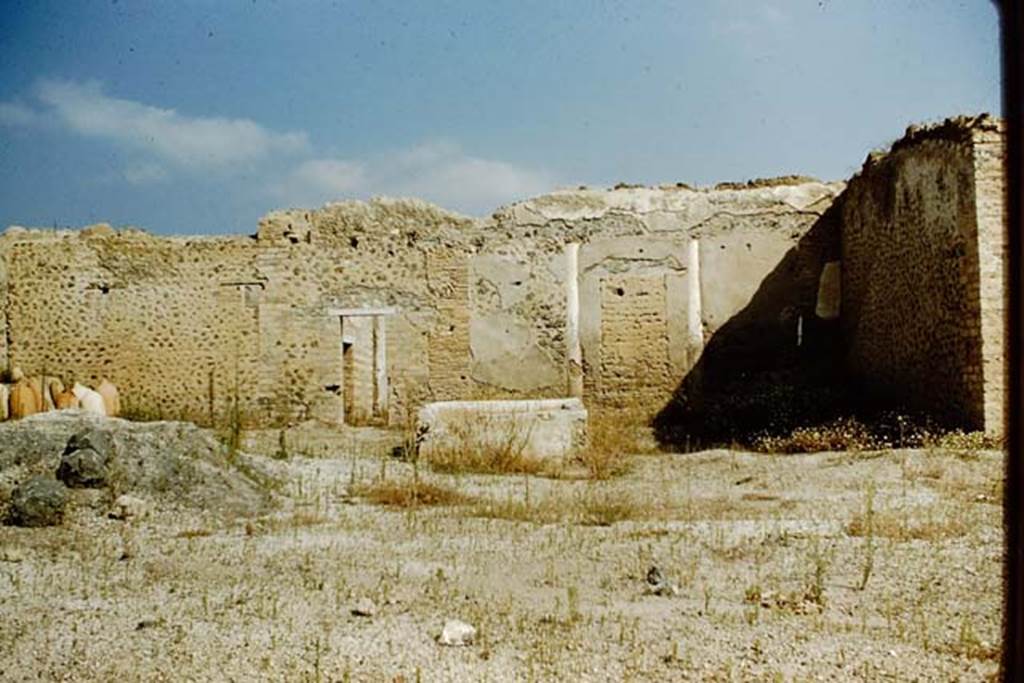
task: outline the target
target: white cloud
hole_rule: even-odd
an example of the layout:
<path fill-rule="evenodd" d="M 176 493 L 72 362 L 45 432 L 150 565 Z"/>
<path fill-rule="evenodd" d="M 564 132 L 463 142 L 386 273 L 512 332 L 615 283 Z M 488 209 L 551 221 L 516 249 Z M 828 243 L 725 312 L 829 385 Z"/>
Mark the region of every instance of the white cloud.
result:
<path fill-rule="evenodd" d="M 19 126 L 31 125 L 37 121 L 38 113 L 26 106 L 16 102 L 0 102 L 0 125 Z"/>
<path fill-rule="evenodd" d="M 438 140 L 360 159 L 314 157 L 305 132 L 275 132 L 249 119 L 193 116 L 131 100 L 108 96 L 98 82 L 44 80 L 37 83 L 32 93 L 39 106 L 29 107 L 14 101 L 0 102 L 0 124 L 28 125 L 43 121 L 81 135 L 106 140 L 126 149 L 126 166 L 107 175 L 106 182 L 122 182 L 137 186 L 164 182 L 183 172 L 237 171 L 232 180 L 222 175 L 219 182 L 242 184 L 222 186 L 226 192 L 266 191 L 279 205 L 314 206 L 330 201 L 383 195 L 421 198 L 451 209 L 472 214 L 486 214 L 503 204 L 548 191 L 556 185 L 548 173 L 504 161 L 467 155 L 454 141 Z M 293 160 L 291 170 L 282 174 L 277 170 L 289 155 Z M 273 179 L 269 176 L 271 165 L 255 166 L 255 161 L 275 161 Z"/>
<path fill-rule="evenodd" d="M 488 213 L 502 204 L 552 190 L 556 183 L 549 174 L 502 161 L 479 158 L 465 154 L 458 145 L 448 141 L 434 141 L 364 160 L 320 159 L 304 162 L 270 188 L 276 200 L 295 206 L 314 206 L 329 201 L 378 195 L 423 198 L 447 208 L 478 215 Z"/>
<path fill-rule="evenodd" d="M 728 39 L 744 38 L 748 39 L 761 36 L 774 36 L 788 27 L 790 20 L 789 15 L 777 5 L 764 1 L 753 3 L 747 1 L 725 0 L 717 5 L 720 14 L 712 20 L 711 27 L 712 35 Z"/>
<path fill-rule="evenodd" d="M 406 163 L 398 165 L 399 172 L 385 184 L 390 193 L 423 197 L 442 205 L 458 208 L 473 213 L 489 212 L 501 204 L 535 195 L 553 189 L 554 181 L 546 173 L 521 167 L 504 161 L 485 159 L 467 155 L 451 143 L 430 143 L 413 148 L 400 156 Z"/>
<path fill-rule="evenodd" d="M 152 163 L 140 163 L 126 167 L 123 172 L 123 178 L 129 183 L 133 185 L 141 185 L 150 184 L 163 181 L 167 179 L 169 175 L 166 169 L 158 164 Z"/>
<path fill-rule="evenodd" d="M 292 171 L 287 182 L 292 185 L 292 189 L 306 189 L 320 196 L 338 196 L 358 190 L 365 181 L 365 173 L 362 165 L 354 162 L 335 159 L 313 159 L 302 163 Z"/>
<path fill-rule="evenodd" d="M 280 133 L 269 130 L 249 119 L 232 119 L 217 117 L 192 117 L 180 114 L 172 109 L 164 109 L 129 100 L 108 97 L 97 83 L 82 84 L 68 81 L 41 81 L 36 88 L 36 95 L 40 101 L 52 108 L 62 122 L 70 129 L 83 135 L 105 138 L 183 166 L 197 168 L 225 167 L 234 164 L 259 160 L 280 153 L 301 153 L 309 148 L 305 133 Z"/>

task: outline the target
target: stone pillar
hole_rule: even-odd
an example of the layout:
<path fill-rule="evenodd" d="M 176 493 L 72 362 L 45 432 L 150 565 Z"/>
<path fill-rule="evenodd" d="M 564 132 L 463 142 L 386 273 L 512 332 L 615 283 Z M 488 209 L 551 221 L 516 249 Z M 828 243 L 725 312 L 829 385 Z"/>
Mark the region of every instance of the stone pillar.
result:
<path fill-rule="evenodd" d="M 702 409 L 704 391 L 702 366 L 699 362 L 703 351 L 704 340 L 703 335 L 703 320 L 700 263 L 700 239 L 691 238 L 688 245 L 687 262 L 687 280 L 688 284 L 687 309 L 687 347 L 689 362 L 688 386 L 686 400 L 698 411 Z"/>
<path fill-rule="evenodd" d="M 374 315 L 373 321 L 374 367 L 375 376 L 373 412 L 375 416 L 387 418 L 388 402 L 388 385 L 386 355 L 386 317 L 381 315 Z"/>
<path fill-rule="evenodd" d="M 703 348 L 703 335 L 700 260 L 700 248 L 699 239 L 694 238 L 689 241 L 687 260 L 688 297 L 687 304 L 687 344 L 691 357 L 690 362 L 691 366 L 695 364 Z"/>
<path fill-rule="evenodd" d="M 565 245 L 566 272 L 566 362 L 567 389 L 569 397 L 582 398 L 583 394 L 583 380 L 582 351 L 580 338 L 579 315 L 580 308 L 578 262 L 579 243 L 570 243 Z"/>

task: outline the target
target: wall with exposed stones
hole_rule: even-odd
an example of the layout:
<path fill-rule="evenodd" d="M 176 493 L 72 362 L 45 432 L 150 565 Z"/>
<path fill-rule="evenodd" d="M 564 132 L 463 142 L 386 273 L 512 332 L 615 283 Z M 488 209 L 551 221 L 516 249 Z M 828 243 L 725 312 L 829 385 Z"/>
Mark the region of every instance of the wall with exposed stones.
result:
<path fill-rule="evenodd" d="M 835 326 L 841 325 L 846 362 L 854 377 L 879 395 L 896 396 L 994 430 L 1001 426 L 1004 316 L 1002 134 L 992 123 L 973 120 L 915 132 L 886 155 L 874 155 L 849 185 L 792 177 L 696 189 L 684 185 L 565 190 L 504 206 L 487 219 L 471 219 L 416 200 L 372 200 L 274 212 L 263 218 L 253 237 L 155 237 L 138 230 L 96 226 L 80 231 L 7 229 L 0 247 L 0 364 L 94 384 L 104 376 L 119 385 L 130 413 L 223 424 L 237 414 L 246 426 L 271 426 L 315 420 L 331 424 L 406 424 L 424 402 L 494 398 L 556 398 L 568 395 L 568 282 L 575 277 L 585 402 L 589 408 L 638 410 L 652 416 L 673 402 L 696 399 L 712 388 L 804 358 L 808 349 L 836 345 Z M 566 257 L 569 244 L 579 245 L 576 259 Z"/>
<path fill-rule="evenodd" d="M 979 297 L 981 317 L 982 361 L 982 374 L 984 390 L 984 427 L 987 433 L 997 435 L 1004 434 L 1007 426 L 1007 368 L 1006 364 L 1007 330 L 1007 282 L 1008 233 L 1006 213 L 1005 142 L 1005 131 L 1000 125 L 976 126 L 972 131 L 976 217 L 979 237 Z"/>
<path fill-rule="evenodd" d="M 955 118 L 938 125 L 912 129 L 886 153 L 871 154 L 842 199 L 842 324 L 848 370 L 866 396 L 907 408 L 925 411 L 951 424 L 998 433 L 1002 432 L 1003 374 L 1005 231 L 1001 125 L 991 118 Z"/>
<path fill-rule="evenodd" d="M 386 338 L 392 414 L 373 415 L 373 328 L 369 318 L 348 318 L 343 334 L 356 342 L 348 359 L 356 371 L 347 378 L 355 393 L 355 412 L 361 421 L 402 420 L 410 402 L 459 398 L 459 368 L 464 376 L 469 363 L 468 330 L 463 322 L 453 335 L 447 309 L 461 309 L 465 318 L 466 280 L 462 230 L 473 222 L 415 200 L 331 206 L 316 212 L 279 212 L 265 217 L 255 238 L 158 238 L 136 231 L 9 231 L 0 244 L 7 278 L 7 364 L 31 374 L 46 372 L 92 384 L 105 375 L 119 386 L 132 413 L 224 422 L 237 395 L 242 420 L 248 424 L 274 424 L 315 419 L 332 422 L 341 418 L 344 402 L 342 319 L 327 312 L 332 308 L 394 307 L 396 314 L 388 317 Z"/>
<path fill-rule="evenodd" d="M 115 231 L 104 225 L 79 232 L 10 229 L 0 242 L 6 280 L 6 362 L 31 374 L 45 372 L 93 384 L 104 376 L 120 386 L 131 413 L 223 423 L 235 408 L 245 424 L 267 425 L 305 421 L 402 424 L 423 402 L 452 399 L 557 397 L 566 395 L 566 243 L 580 243 L 580 311 L 587 402 L 612 407 L 641 404 L 653 412 L 667 401 L 716 329 L 747 304 L 761 282 L 816 222 L 843 186 L 793 179 L 711 189 L 679 187 L 564 191 L 508 206 L 480 222 L 411 199 L 337 203 L 314 211 L 292 210 L 269 213 L 253 237 L 157 238 L 136 230 Z M 380 319 L 338 312 L 381 312 Z M 791 315 L 777 323 L 791 329 L 796 319 Z M 812 311 L 814 300 L 790 303 Z M 693 258 L 707 262 L 699 276 Z"/>
<path fill-rule="evenodd" d="M 179 416 L 208 423 L 212 414 L 224 414 L 237 377 L 240 392 L 245 392 L 257 374 L 255 363 L 256 338 L 254 297 L 245 284 L 259 281 L 254 271 L 254 245 L 245 238 L 158 239 L 137 231 L 107 232 L 18 233 L 9 231 L 1 241 L 6 276 L 7 359 L 31 374 L 51 374 L 93 385 L 104 376 L 122 387 L 125 408 L 152 416 Z"/>

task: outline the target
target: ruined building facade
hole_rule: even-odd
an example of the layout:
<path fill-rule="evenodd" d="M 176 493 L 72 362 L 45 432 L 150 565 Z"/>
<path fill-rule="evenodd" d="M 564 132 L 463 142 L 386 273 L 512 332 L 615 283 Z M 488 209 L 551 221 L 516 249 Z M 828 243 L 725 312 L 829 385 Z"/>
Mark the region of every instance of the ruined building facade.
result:
<path fill-rule="evenodd" d="M 119 386 L 129 413 L 215 423 L 236 411 L 246 425 L 274 426 L 312 419 L 331 424 L 405 424 L 416 407 L 430 401 L 473 398 L 545 398 L 581 392 L 587 407 L 657 412 L 697 373 L 707 346 L 726 328 L 737 357 L 783 353 L 824 340 L 842 346 L 842 363 L 852 380 L 891 399 L 942 413 L 965 427 L 1002 431 L 1005 220 L 1003 216 L 1002 131 L 998 122 L 982 117 L 911 132 L 886 155 L 874 155 L 848 184 L 789 178 L 695 189 L 681 186 L 560 191 L 500 208 L 490 219 L 470 219 L 418 201 L 377 199 L 270 213 L 251 237 L 155 237 L 138 230 L 95 227 L 81 231 L 8 229 L 0 240 L 1 362 L 31 374 L 47 373 L 89 383 L 105 376 Z"/>

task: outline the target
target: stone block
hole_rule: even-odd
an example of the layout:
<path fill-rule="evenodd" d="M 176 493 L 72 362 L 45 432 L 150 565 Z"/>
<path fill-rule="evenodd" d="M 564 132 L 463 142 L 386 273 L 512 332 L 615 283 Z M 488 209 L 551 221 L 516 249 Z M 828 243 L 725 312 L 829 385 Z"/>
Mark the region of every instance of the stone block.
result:
<path fill-rule="evenodd" d="M 587 436 L 587 411 L 579 399 L 545 399 L 541 400 L 452 401 L 425 404 L 418 412 L 416 433 L 420 434 L 419 453 L 425 456 L 444 449 L 479 448 L 514 448 L 525 457 L 548 459 L 563 459 L 572 456 L 585 445 Z"/>

